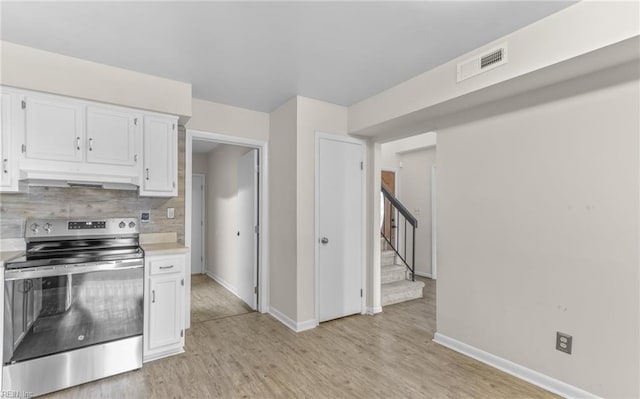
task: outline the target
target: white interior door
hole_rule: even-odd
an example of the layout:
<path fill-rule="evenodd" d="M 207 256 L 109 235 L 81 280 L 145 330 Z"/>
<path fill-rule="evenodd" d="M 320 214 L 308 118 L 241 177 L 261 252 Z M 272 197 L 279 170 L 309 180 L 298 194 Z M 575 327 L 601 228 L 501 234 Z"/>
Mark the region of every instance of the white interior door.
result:
<path fill-rule="evenodd" d="M 192 179 L 192 205 L 191 242 L 191 274 L 199 274 L 204 273 L 204 201 L 205 197 L 204 193 L 204 175 L 198 174 L 193 174 Z"/>
<path fill-rule="evenodd" d="M 362 220 L 363 193 L 362 184 L 363 174 L 361 163 L 363 156 L 362 145 L 322 138 L 319 141 L 318 157 L 318 234 L 318 321 L 325 321 L 361 312 L 362 308 L 362 245 L 363 241 Z"/>
<path fill-rule="evenodd" d="M 258 187 L 258 157 L 257 150 L 253 149 L 240 158 L 238 162 L 238 205 L 237 209 L 238 231 L 237 235 L 238 243 L 238 285 L 237 290 L 238 296 L 255 310 L 257 306 L 257 265 L 258 235 L 257 231 L 258 219 L 258 203 L 257 199 Z"/>

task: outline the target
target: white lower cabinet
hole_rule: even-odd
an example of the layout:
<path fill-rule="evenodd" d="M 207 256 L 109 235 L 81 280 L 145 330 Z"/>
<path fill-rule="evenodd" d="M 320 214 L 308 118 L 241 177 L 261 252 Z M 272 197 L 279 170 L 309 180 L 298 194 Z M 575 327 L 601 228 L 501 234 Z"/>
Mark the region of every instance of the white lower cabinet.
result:
<path fill-rule="evenodd" d="M 184 344 L 185 275 L 186 254 L 168 255 L 146 256 L 145 261 L 145 294 L 144 303 L 145 309 L 144 332 L 144 349 L 143 353 L 144 361 L 147 361 L 183 352 Z"/>

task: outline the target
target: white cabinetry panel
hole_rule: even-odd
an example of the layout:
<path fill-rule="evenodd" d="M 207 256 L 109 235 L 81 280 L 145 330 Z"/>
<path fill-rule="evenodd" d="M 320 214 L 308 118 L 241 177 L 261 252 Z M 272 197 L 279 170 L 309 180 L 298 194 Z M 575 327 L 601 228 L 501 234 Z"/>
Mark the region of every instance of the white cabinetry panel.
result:
<path fill-rule="evenodd" d="M 149 256 L 145 258 L 145 287 L 144 353 L 144 360 L 147 361 L 182 352 L 184 345 L 184 318 L 185 300 L 184 273 L 186 261 L 186 254 Z"/>
<path fill-rule="evenodd" d="M 135 165 L 137 159 L 136 152 L 137 124 L 142 122 L 140 116 L 134 113 L 108 108 L 89 106 L 87 109 L 87 139 L 86 146 L 87 162 L 115 165 L 122 165 L 131 166 Z"/>
<path fill-rule="evenodd" d="M 16 95 L 4 91 L 1 93 L 0 108 L 0 192 L 13 192 L 18 191 L 17 169 L 18 161 L 17 163 L 18 152 L 16 149 L 16 141 L 14 137 L 14 131 L 18 125 L 17 122 L 17 108 L 19 100 Z"/>
<path fill-rule="evenodd" d="M 149 335 L 149 349 L 153 350 L 172 345 L 180 344 L 181 340 L 182 322 L 181 311 L 183 307 L 177 305 L 182 303 L 181 298 L 181 275 L 168 275 L 161 277 L 157 277 L 150 279 L 151 296 L 151 301 L 149 310 L 150 314 Z"/>
<path fill-rule="evenodd" d="M 143 180 L 140 191 L 140 196 L 177 196 L 177 120 L 173 118 L 154 116 L 145 116 L 144 121 L 144 132 L 143 136 L 144 146 L 143 157 L 144 157 Z"/>
<path fill-rule="evenodd" d="M 46 97 L 26 96 L 26 157 L 33 159 L 68 161 L 74 161 L 79 162 L 83 160 L 83 151 L 85 138 L 84 123 L 84 112 L 85 106 L 81 103 L 73 101 L 67 101 L 60 98 L 50 99 Z"/>

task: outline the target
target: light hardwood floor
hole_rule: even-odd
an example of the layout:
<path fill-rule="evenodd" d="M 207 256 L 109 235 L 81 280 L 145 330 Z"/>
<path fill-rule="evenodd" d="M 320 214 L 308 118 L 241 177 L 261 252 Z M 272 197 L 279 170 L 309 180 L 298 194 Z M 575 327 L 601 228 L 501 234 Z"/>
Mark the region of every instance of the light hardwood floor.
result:
<path fill-rule="evenodd" d="M 269 315 L 254 312 L 208 321 L 193 323 L 186 336 L 186 353 L 145 364 L 143 369 L 73 388 L 51 395 L 51 398 L 431 398 L 550 398 L 555 396 L 541 389 L 431 342 L 435 327 L 435 282 L 425 279 L 425 298 L 385 307 L 383 313 L 373 316 L 358 315 L 320 324 L 319 328 L 296 334 Z"/>
<path fill-rule="evenodd" d="M 212 320 L 249 313 L 253 311 L 250 307 L 218 283 L 206 275 L 202 274 L 195 274 L 191 276 L 191 324 L 198 323 Z"/>

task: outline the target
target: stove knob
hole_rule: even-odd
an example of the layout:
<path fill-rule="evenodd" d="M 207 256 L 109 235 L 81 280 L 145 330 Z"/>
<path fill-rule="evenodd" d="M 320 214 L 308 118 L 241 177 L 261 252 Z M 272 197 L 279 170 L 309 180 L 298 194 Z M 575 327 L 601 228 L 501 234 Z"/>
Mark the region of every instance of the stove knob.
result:
<path fill-rule="evenodd" d="M 121 228 L 124 228 L 126 225 L 124 221 L 122 221 L 119 223 L 119 227 Z"/>
<path fill-rule="evenodd" d="M 52 229 L 52 225 L 49 223 L 45 223 L 43 227 L 44 230 L 48 233 L 50 233 Z"/>
<path fill-rule="evenodd" d="M 37 223 L 33 223 L 30 227 L 30 228 L 34 233 L 38 233 L 40 227 Z"/>
<path fill-rule="evenodd" d="M 129 227 L 132 228 L 134 228 L 136 224 L 134 224 L 136 223 L 132 221 L 129 223 Z"/>

